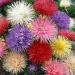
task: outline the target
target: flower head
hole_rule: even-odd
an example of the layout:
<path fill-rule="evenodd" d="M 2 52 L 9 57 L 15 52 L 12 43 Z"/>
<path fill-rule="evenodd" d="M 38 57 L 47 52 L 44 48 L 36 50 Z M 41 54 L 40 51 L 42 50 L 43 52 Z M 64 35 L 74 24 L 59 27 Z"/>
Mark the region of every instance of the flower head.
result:
<path fill-rule="evenodd" d="M 5 56 L 3 60 L 3 67 L 6 71 L 11 73 L 16 74 L 19 72 L 22 72 L 23 70 L 26 66 L 26 57 L 25 59 L 23 55 L 12 52 L 11 53 L 7 53 L 9 54 Z"/>
<path fill-rule="evenodd" d="M 0 36 L 3 35 L 8 28 L 9 23 L 8 20 L 4 17 L 0 16 Z"/>
<path fill-rule="evenodd" d="M 4 6 L 4 5 L 9 3 L 13 1 L 11 0 L 0 0 L 0 7 Z"/>
<path fill-rule="evenodd" d="M 58 38 L 55 38 L 51 43 L 51 44 L 53 51 L 53 55 L 58 58 L 62 58 L 66 57 L 70 54 L 71 50 L 71 45 L 70 41 L 67 41 L 69 40 L 61 36 L 58 36 Z"/>
<path fill-rule="evenodd" d="M 43 63 L 48 60 L 52 57 L 52 50 L 50 46 L 49 45 L 49 44 L 38 41 L 34 41 L 34 42 L 31 47 L 30 47 L 28 51 L 29 59 L 31 61 L 34 63 L 38 64 L 41 63 L 39 64 Z"/>
<path fill-rule="evenodd" d="M 25 21 L 26 24 L 31 21 L 32 21 L 32 20 L 34 17 L 34 11 L 31 5 L 26 3 L 27 2 L 21 1 L 17 1 L 17 2 L 12 4 L 12 7 L 11 5 L 7 12 L 8 14 L 7 13 L 8 20 L 12 23 L 18 23 L 23 24 Z"/>
<path fill-rule="evenodd" d="M 64 37 L 70 39 L 68 40 L 74 41 L 75 39 L 75 32 L 74 32 L 67 30 L 60 30 L 59 33 L 59 35 L 64 36 Z"/>
<path fill-rule="evenodd" d="M 46 70 L 46 74 L 44 75 L 67 75 L 69 73 L 68 70 L 63 63 L 60 62 L 55 60 L 56 61 L 52 61 L 52 63 L 50 62 L 49 64 L 49 61 L 47 65 L 47 62 L 43 69 Z"/>
<path fill-rule="evenodd" d="M 28 66 L 28 70 L 30 74 L 31 74 L 36 71 L 37 71 L 37 66 L 34 64 L 29 64 Z"/>
<path fill-rule="evenodd" d="M 48 20 L 48 18 L 45 18 L 45 19 L 38 17 L 40 18 L 36 18 L 32 23 L 33 26 L 31 30 L 33 34 L 34 37 L 36 37 L 34 38 L 38 40 L 39 39 L 44 42 L 49 41 L 47 40 L 51 40 L 57 36 L 58 31 L 56 26 L 53 22 Z"/>
<path fill-rule="evenodd" d="M 71 0 L 60 0 L 60 7 L 69 7 L 71 4 Z"/>
<path fill-rule="evenodd" d="M 69 16 L 64 12 L 59 11 L 55 12 L 55 13 L 52 17 L 52 18 L 60 29 L 68 29 L 69 28 L 70 20 Z"/>
<path fill-rule="evenodd" d="M 14 51 L 18 52 L 22 52 L 26 50 L 32 42 L 32 34 L 28 28 L 20 25 L 16 25 L 15 27 L 14 25 L 14 29 L 13 27 L 6 38 L 6 42 L 9 48 Z"/>
<path fill-rule="evenodd" d="M 3 56 L 5 53 L 5 42 L 1 41 L 0 42 L 0 57 L 4 57 Z"/>
<path fill-rule="evenodd" d="M 68 67 L 71 74 L 71 75 L 75 75 L 75 55 L 71 55 L 66 59 L 64 61 L 65 65 Z"/>
<path fill-rule="evenodd" d="M 35 0 L 33 6 L 35 10 L 44 15 L 53 15 L 55 11 L 56 13 L 57 9 L 58 11 L 57 6 L 54 0 Z"/>
<path fill-rule="evenodd" d="M 74 18 L 70 18 L 70 23 L 69 28 L 72 29 L 74 27 L 75 23 L 75 19 Z"/>

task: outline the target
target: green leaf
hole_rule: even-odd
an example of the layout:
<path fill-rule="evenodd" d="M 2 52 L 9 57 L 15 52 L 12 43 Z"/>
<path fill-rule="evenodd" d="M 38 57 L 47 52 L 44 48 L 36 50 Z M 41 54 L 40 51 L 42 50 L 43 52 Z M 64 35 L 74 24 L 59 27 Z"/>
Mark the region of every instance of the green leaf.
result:
<path fill-rule="evenodd" d="M 33 0 L 24 0 L 31 4 L 35 1 Z"/>

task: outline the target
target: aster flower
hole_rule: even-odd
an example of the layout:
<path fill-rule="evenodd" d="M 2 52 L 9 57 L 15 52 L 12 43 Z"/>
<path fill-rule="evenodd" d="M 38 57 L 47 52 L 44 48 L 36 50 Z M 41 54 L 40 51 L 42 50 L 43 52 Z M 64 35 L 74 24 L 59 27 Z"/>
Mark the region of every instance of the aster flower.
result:
<path fill-rule="evenodd" d="M 72 54 L 66 59 L 64 59 L 64 64 L 69 68 L 70 74 L 71 75 L 75 75 L 75 55 L 73 54 Z"/>
<path fill-rule="evenodd" d="M 69 28 L 72 29 L 70 28 L 74 27 L 75 23 L 75 19 L 71 18 L 70 19 L 70 23 Z"/>
<path fill-rule="evenodd" d="M 46 42 L 49 40 L 51 40 L 57 36 L 58 31 L 56 26 L 54 22 L 53 24 L 53 22 L 48 20 L 48 18 L 47 18 L 44 19 L 39 17 L 35 19 L 32 23 L 33 26 L 31 30 L 33 34 L 33 35 L 37 41 L 39 38 L 41 41 Z"/>
<path fill-rule="evenodd" d="M 49 45 L 49 44 L 38 41 L 34 41 L 34 42 L 31 47 L 30 47 L 28 51 L 29 59 L 30 61 L 37 64 L 41 64 L 44 63 L 44 62 L 49 60 L 52 56 L 52 50 L 50 46 Z"/>
<path fill-rule="evenodd" d="M 29 64 L 28 66 L 28 70 L 30 74 L 31 74 L 36 71 L 37 71 L 37 66 L 33 64 Z"/>
<path fill-rule="evenodd" d="M 11 0 L 0 0 L 0 7 L 4 6 L 4 5 L 9 3 L 13 1 Z"/>
<path fill-rule="evenodd" d="M 55 12 L 55 13 L 52 17 L 52 18 L 55 22 L 59 28 L 60 29 L 68 29 L 69 28 L 70 20 L 69 16 L 64 12 L 59 11 Z"/>
<path fill-rule="evenodd" d="M 60 0 L 60 7 L 67 7 L 71 6 L 71 0 Z"/>
<path fill-rule="evenodd" d="M 56 57 L 61 59 L 62 58 L 66 57 L 70 54 L 71 50 L 71 44 L 69 40 L 61 36 L 58 36 L 58 38 L 55 38 L 51 43 L 51 44 L 53 51 L 53 55 Z"/>
<path fill-rule="evenodd" d="M 18 72 L 22 72 L 23 70 L 26 66 L 26 59 L 23 55 L 12 52 L 11 53 L 7 53 L 9 54 L 5 56 L 3 60 L 3 68 L 8 72 L 9 72 L 13 74 L 17 74 Z"/>
<path fill-rule="evenodd" d="M 4 33 L 8 28 L 9 23 L 7 19 L 5 17 L 1 16 L 0 17 L 0 36 L 4 34 Z"/>
<path fill-rule="evenodd" d="M 14 2 L 10 7 L 7 12 L 7 16 L 8 20 L 12 23 L 18 23 L 23 24 L 25 21 L 26 24 L 31 21 L 32 21 L 32 20 L 34 17 L 34 11 L 31 5 L 26 3 L 27 2 L 21 1 L 17 1 L 16 3 Z"/>
<path fill-rule="evenodd" d="M 4 42 L 0 40 L 0 57 L 4 57 L 3 56 L 5 53 L 5 42 Z"/>
<path fill-rule="evenodd" d="M 75 32 L 74 32 L 67 30 L 61 30 L 60 32 L 59 30 L 59 35 L 64 36 L 64 37 L 70 39 L 68 40 L 74 41 L 75 39 Z"/>
<path fill-rule="evenodd" d="M 53 60 L 51 64 L 51 62 L 49 63 L 48 61 L 48 65 L 46 62 L 46 64 L 43 68 L 46 72 L 46 74 L 44 75 L 67 75 L 69 73 L 67 67 L 66 68 L 64 64 L 60 62 L 55 60 L 54 62 Z"/>
<path fill-rule="evenodd" d="M 55 11 L 56 13 L 57 9 L 58 11 L 57 6 L 54 0 L 35 0 L 33 4 L 34 9 L 40 13 L 44 15 L 53 15 Z"/>
<path fill-rule="evenodd" d="M 12 51 L 21 52 L 25 51 L 29 46 L 32 42 L 32 34 L 28 28 L 20 25 L 16 25 L 15 27 L 14 25 L 14 29 L 13 27 L 9 33 L 6 38 L 6 42 L 8 46 Z"/>
<path fill-rule="evenodd" d="M 27 27 L 31 30 L 33 26 L 32 23 L 28 23 Z"/>

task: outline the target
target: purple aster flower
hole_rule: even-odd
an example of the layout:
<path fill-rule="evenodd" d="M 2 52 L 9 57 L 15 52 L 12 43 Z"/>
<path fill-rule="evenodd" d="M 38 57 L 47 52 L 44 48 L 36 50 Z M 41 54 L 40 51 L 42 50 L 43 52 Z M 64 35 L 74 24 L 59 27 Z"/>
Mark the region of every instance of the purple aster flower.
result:
<path fill-rule="evenodd" d="M 70 20 L 69 16 L 64 12 L 59 11 L 55 12 L 55 13 L 52 17 L 52 18 L 60 29 L 68 29 L 69 28 Z"/>
<path fill-rule="evenodd" d="M 15 27 L 10 30 L 12 31 L 10 31 L 8 36 L 6 38 L 6 42 L 9 48 L 14 51 L 18 52 L 22 52 L 26 50 L 32 42 L 32 34 L 28 28 L 20 25 L 16 25 Z"/>
<path fill-rule="evenodd" d="M 28 67 L 29 74 L 30 73 L 32 73 L 36 71 L 37 69 L 36 65 L 32 64 L 31 63 Z"/>

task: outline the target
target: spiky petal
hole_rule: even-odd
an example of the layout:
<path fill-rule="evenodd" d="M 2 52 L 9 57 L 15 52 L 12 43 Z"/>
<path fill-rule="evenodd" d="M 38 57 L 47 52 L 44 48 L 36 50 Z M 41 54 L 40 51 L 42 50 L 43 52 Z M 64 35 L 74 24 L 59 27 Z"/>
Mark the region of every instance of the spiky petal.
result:
<path fill-rule="evenodd" d="M 54 0 L 35 0 L 33 4 L 34 9 L 40 13 L 41 14 L 46 15 L 50 15 L 50 16 L 54 14 L 58 9 L 57 10 L 57 6 Z"/>
<path fill-rule="evenodd" d="M 53 55 L 56 57 L 61 59 L 68 56 L 70 54 L 71 50 L 71 42 L 67 39 L 61 36 L 58 36 L 58 38 L 55 38 L 51 43 L 51 44 L 53 51 Z"/>
<path fill-rule="evenodd" d="M 64 36 L 64 37 L 70 39 L 68 40 L 74 41 L 75 39 L 75 32 L 74 32 L 67 30 L 60 30 L 59 33 L 59 35 Z"/>
<path fill-rule="evenodd" d="M 0 57 L 4 57 L 3 56 L 5 53 L 5 42 L 4 42 L 0 40 Z"/>
<path fill-rule="evenodd" d="M 9 23 L 9 21 L 7 20 L 8 19 L 2 16 L 0 16 L 0 36 L 4 34 L 5 32 L 6 31 L 7 31 Z"/>
<path fill-rule="evenodd" d="M 60 0 L 60 5 L 59 3 L 60 7 L 70 7 L 72 3 L 71 4 L 71 0 Z"/>
<path fill-rule="evenodd" d="M 29 64 L 28 67 L 28 71 L 31 75 L 32 73 L 37 71 L 37 66 L 34 64 Z"/>
<path fill-rule="evenodd" d="M 63 63 L 56 60 L 51 62 L 48 61 L 48 65 L 46 62 L 46 64 L 43 68 L 46 72 L 46 74 L 44 75 L 68 75 L 69 73 L 69 72 L 67 68 Z"/>
<path fill-rule="evenodd" d="M 64 12 L 58 11 L 56 12 L 55 12 L 53 16 L 52 17 L 52 18 L 55 22 L 59 28 L 60 29 L 68 29 L 69 27 L 70 21 L 70 17 Z"/>
<path fill-rule="evenodd" d="M 39 38 L 41 41 L 46 42 L 49 40 L 51 40 L 57 36 L 58 31 L 56 26 L 54 22 L 53 24 L 52 19 L 51 21 L 47 20 L 49 19 L 47 18 L 44 19 L 39 17 L 35 19 L 32 23 L 33 26 L 32 26 L 31 30 L 33 34 L 33 35 L 37 41 Z"/>
<path fill-rule="evenodd" d="M 72 29 L 74 27 L 75 23 L 75 19 L 74 18 L 70 18 L 70 23 L 69 28 Z"/>
<path fill-rule="evenodd" d="M 27 2 L 21 1 L 17 1 L 16 3 L 14 2 L 10 7 L 7 12 L 7 16 L 8 20 L 12 23 L 20 23 L 21 24 L 26 23 L 26 24 L 31 21 L 32 21 L 32 20 L 34 17 L 34 11 L 31 5 L 26 3 Z"/>
<path fill-rule="evenodd" d="M 3 62 L 3 68 L 8 72 L 9 72 L 13 74 L 17 74 L 18 72 L 22 72 L 23 70 L 26 66 L 26 59 L 23 55 L 12 52 L 10 53 L 9 53 L 4 57 Z"/>
<path fill-rule="evenodd" d="M 13 27 L 9 33 L 6 38 L 6 42 L 8 46 L 12 51 L 21 52 L 25 51 L 29 46 L 32 42 L 32 34 L 28 28 L 20 25 L 17 25 Z"/>
<path fill-rule="evenodd" d="M 30 48 L 29 48 L 28 52 L 29 58 L 29 60 L 33 62 L 33 63 L 40 64 L 44 63 L 44 62 L 49 60 L 52 56 L 52 50 L 50 46 L 49 45 L 49 44 L 38 41 L 34 41 L 34 42 Z"/>
<path fill-rule="evenodd" d="M 70 74 L 71 75 L 75 75 L 75 55 L 73 54 L 72 54 L 66 59 L 64 59 L 64 64 L 69 68 Z"/>

